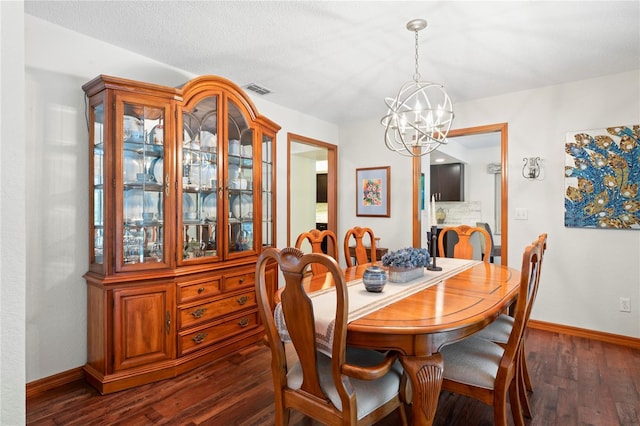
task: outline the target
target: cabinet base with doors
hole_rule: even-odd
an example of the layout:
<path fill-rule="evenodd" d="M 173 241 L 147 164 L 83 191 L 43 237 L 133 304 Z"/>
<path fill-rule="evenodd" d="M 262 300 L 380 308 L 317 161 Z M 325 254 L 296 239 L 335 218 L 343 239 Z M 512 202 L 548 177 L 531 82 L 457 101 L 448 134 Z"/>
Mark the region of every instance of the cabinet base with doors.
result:
<path fill-rule="evenodd" d="M 280 126 L 259 115 L 247 95 L 231 81 L 215 76 L 198 77 L 178 89 L 106 76 L 100 76 L 82 86 L 89 100 L 90 202 L 89 244 L 90 270 L 84 275 L 87 282 L 88 348 L 85 378 L 101 393 L 109 393 L 170 377 L 230 354 L 261 340 L 264 332 L 258 316 L 254 288 L 255 263 L 262 249 L 275 245 L 275 136 Z M 273 293 L 277 287 L 277 270 L 274 264 L 268 268 L 268 287 Z"/>

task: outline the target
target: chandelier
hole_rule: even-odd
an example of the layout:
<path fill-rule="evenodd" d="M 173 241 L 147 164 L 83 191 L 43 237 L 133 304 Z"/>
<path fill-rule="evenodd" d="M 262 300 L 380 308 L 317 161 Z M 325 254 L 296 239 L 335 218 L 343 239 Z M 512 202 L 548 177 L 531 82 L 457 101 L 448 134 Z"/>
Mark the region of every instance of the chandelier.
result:
<path fill-rule="evenodd" d="M 443 85 L 425 81 L 420 81 L 421 76 L 418 70 L 419 55 L 418 44 L 418 32 L 427 26 L 426 20 L 420 19 L 414 19 L 407 23 L 406 28 L 415 33 L 415 73 L 412 80 L 403 84 L 395 98 L 386 98 L 385 102 L 388 108 L 387 114 L 381 119 L 381 124 L 386 127 L 385 134 L 385 143 L 388 149 L 406 156 L 418 157 L 430 153 L 441 145 L 447 143 L 446 137 L 450 129 L 454 115 L 451 101 Z"/>

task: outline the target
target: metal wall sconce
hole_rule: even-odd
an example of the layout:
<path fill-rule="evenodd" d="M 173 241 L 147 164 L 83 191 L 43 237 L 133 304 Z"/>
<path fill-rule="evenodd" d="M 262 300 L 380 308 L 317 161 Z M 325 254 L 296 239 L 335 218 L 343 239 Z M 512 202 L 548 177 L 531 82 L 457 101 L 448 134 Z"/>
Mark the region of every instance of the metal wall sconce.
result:
<path fill-rule="evenodd" d="M 522 171 L 523 177 L 528 180 L 540 180 L 541 171 L 542 169 L 540 164 L 541 158 L 539 157 L 527 157 L 523 158 L 524 164 Z"/>

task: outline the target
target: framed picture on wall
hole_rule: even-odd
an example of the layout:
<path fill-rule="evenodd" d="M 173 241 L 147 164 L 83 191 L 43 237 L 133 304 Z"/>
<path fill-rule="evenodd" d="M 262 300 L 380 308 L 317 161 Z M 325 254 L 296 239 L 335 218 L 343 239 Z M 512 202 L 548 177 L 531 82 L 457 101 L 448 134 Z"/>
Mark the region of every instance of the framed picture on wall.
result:
<path fill-rule="evenodd" d="M 356 216 L 386 217 L 390 217 L 390 166 L 384 167 L 364 168 L 356 169 Z"/>

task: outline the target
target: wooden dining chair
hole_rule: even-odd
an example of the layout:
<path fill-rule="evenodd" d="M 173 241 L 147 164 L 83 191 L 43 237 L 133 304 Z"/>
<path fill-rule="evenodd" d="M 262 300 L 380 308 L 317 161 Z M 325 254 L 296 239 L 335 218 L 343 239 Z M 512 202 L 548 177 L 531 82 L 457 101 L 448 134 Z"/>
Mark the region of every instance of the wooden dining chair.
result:
<path fill-rule="evenodd" d="M 444 368 L 442 389 L 470 397 L 492 406 L 494 411 L 494 422 L 496 426 L 507 426 L 507 399 L 511 406 L 511 412 L 515 426 L 524 425 L 520 395 L 518 375 L 524 331 L 528 322 L 533 302 L 537 292 L 540 263 L 542 255 L 542 243 L 538 240 L 526 248 L 523 253 L 518 296 L 515 309 L 513 326 L 506 345 L 502 346 L 474 335 L 463 340 L 444 347 L 440 351 L 444 360 Z"/>
<path fill-rule="evenodd" d="M 450 257 L 466 259 L 474 259 L 474 246 L 472 243 L 471 238 L 474 233 L 480 233 L 480 238 L 484 238 L 486 242 L 486 249 L 481 259 L 488 264 L 492 247 L 491 239 L 488 233 L 484 228 L 478 227 L 473 227 L 466 225 L 461 225 L 456 227 L 446 227 L 441 230 L 438 236 L 438 252 L 441 257 Z M 457 242 L 453 244 L 452 256 L 446 256 L 444 241 L 448 233 L 454 233 L 457 237 Z M 447 251 L 451 251 L 449 246 Z M 451 242 L 450 238 L 447 242 Z M 481 249 L 478 244 L 478 249 Z"/>
<path fill-rule="evenodd" d="M 496 245 L 494 240 L 492 231 L 489 223 L 485 222 L 476 222 L 476 226 L 482 228 L 486 230 L 490 237 L 491 247 L 489 263 L 494 263 L 494 257 L 501 257 L 501 245 Z M 487 251 L 486 246 L 486 241 L 483 239 L 481 239 L 481 248 L 483 255 Z"/>
<path fill-rule="evenodd" d="M 334 232 L 327 230 L 310 229 L 310 231 L 301 233 L 297 238 L 295 245 L 295 248 L 302 249 L 305 241 L 310 244 L 312 253 L 324 253 L 332 257 L 336 260 L 338 260 L 338 253 L 337 238 Z M 325 268 L 319 264 L 313 263 L 311 266 L 311 271 L 313 275 L 327 272 Z M 322 244 L 326 237 L 327 241 L 327 251 L 326 253 L 322 250 Z"/>
<path fill-rule="evenodd" d="M 256 292 L 258 307 L 272 354 L 271 369 L 274 383 L 275 401 L 275 425 L 288 425 L 291 409 L 296 410 L 327 425 L 369 425 L 379 421 L 398 408 L 402 421 L 406 425 L 406 416 L 399 392 L 403 370 L 395 354 L 355 348 L 346 348 L 348 309 L 348 292 L 343 272 L 336 260 L 324 254 L 311 253 L 306 255 L 298 249 L 289 247 L 283 249 L 269 248 L 262 252 L 256 263 Z M 322 265 L 332 277 L 336 291 L 334 333 L 330 357 L 320 352 L 316 340 L 316 329 L 314 319 L 314 306 L 305 291 L 303 283 L 306 269 L 314 263 Z M 285 286 L 281 293 L 280 301 L 286 329 L 298 359 L 289 366 L 286 355 L 285 346 L 274 319 L 266 286 L 265 267 L 269 261 L 276 261 L 285 279 Z"/>
<path fill-rule="evenodd" d="M 497 319 L 479 332 L 475 334 L 475 336 L 494 342 L 503 346 L 507 345 L 514 323 L 514 317 L 507 314 L 501 314 Z M 526 417 L 530 417 L 532 415 L 528 398 L 527 391 L 533 391 L 532 384 L 526 360 L 525 341 L 525 336 L 523 332 L 523 340 L 521 348 L 519 375 L 520 388 L 519 386 L 521 404 Z M 538 264 L 536 280 L 539 282 L 535 286 L 539 285 L 540 276 L 542 269 L 542 265 L 547 246 L 547 233 L 543 233 L 538 238 L 541 248 L 540 260 Z M 534 300 L 530 301 L 533 305 Z"/>
<path fill-rule="evenodd" d="M 363 228 L 357 226 L 348 230 L 347 231 L 344 238 L 344 253 L 347 267 L 370 262 L 374 263 L 377 261 L 376 256 L 376 248 L 375 237 L 372 229 L 367 227 Z M 354 248 L 355 254 L 355 265 L 350 252 L 351 239 L 355 240 L 355 244 Z M 369 245 L 371 260 L 369 258 L 367 247 L 365 246 L 364 237 L 368 235 L 370 246 Z"/>

